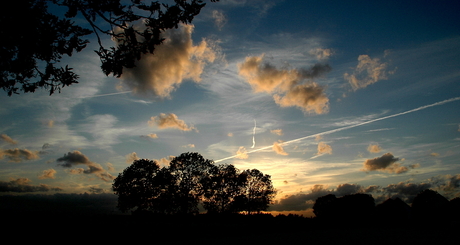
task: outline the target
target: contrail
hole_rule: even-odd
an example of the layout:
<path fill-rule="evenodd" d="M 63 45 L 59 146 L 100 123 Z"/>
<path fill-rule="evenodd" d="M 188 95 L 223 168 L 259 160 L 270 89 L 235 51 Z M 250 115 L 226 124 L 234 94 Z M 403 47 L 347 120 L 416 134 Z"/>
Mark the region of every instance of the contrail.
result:
<path fill-rule="evenodd" d="M 119 92 L 106 94 L 94 95 L 93 96 L 79 97 L 80 98 L 92 98 L 105 96 L 116 95 L 120 94 L 124 94 L 132 92 L 133 91 L 122 91 L 124 92 Z"/>
<path fill-rule="evenodd" d="M 449 99 L 423 106 L 410 110 L 403 112 L 387 116 L 359 123 L 331 130 L 315 134 L 279 143 L 279 145 L 284 145 L 310 138 L 315 138 L 316 136 L 330 134 L 341 131 L 360 126 L 387 119 L 403 115 L 433 107 L 460 100 L 460 97 L 455 97 L 450 99 Z M 271 148 L 272 148 L 272 145 L 268 146 L 267 146 L 247 152 L 247 154 L 264 150 Z M 226 160 L 231 159 L 236 157 L 236 155 L 214 161 L 216 162 L 220 162 Z"/>
<path fill-rule="evenodd" d="M 254 148 L 255 146 L 255 139 L 256 125 L 256 121 L 254 118 L 254 122 L 253 135 L 253 144 L 251 148 Z"/>

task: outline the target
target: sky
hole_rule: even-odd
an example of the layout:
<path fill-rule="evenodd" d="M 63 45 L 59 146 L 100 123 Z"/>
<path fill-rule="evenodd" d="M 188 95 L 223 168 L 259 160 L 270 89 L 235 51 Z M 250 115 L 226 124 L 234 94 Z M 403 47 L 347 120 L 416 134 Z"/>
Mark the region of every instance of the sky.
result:
<path fill-rule="evenodd" d="M 100 61 L 94 50 L 98 48 L 95 36 L 87 36 L 91 43 L 83 51 L 63 60 L 80 76 L 79 82 L 51 96 L 44 90 L 8 97 L 4 91 L 0 97 L 0 195 L 67 195 L 71 197 L 84 195 L 113 197 L 111 187 L 114 178 L 137 158 L 155 159 L 166 167 L 171 158 L 185 152 L 197 152 L 219 164 L 232 164 L 241 170 L 256 168 L 269 175 L 278 192 L 275 202 L 270 208 L 271 212 L 312 214 L 311 209 L 317 197 L 329 194 L 340 196 L 355 193 L 370 193 L 378 203 L 390 197 L 399 197 L 409 203 L 416 194 L 427 187 L 436 190 L 449 199 L 460 196 L 460 7 L 456 1 L 372 1 L 222 0 L 216 3 L 208 3 L 190 25 L 184 25 L 163 34 L 165 41 L 153 55 L 145 55 L 134 69 L 126 69 L 120 78 L 105 76 L 100 68 Z M 105 44 L 114 45 L 110 39 L 105 39 Z"/>

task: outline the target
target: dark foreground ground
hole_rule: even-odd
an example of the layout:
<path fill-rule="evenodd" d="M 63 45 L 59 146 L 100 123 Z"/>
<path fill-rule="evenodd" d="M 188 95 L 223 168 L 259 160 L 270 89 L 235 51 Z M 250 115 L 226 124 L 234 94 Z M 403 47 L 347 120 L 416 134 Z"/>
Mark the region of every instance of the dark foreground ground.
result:
<path fill-rule="evenodd" d="M 3 240 L 12 239 L 15 243 L 30 242 L 63 243 L 73 243 L 82 242 L 93 244 L 234 244 L 352 244 L 459 244 L 460 225 L 455 221 L 399 221 L 384 223 L 350 220 L 339 222 L 323 221 L 295 216 L 280 216 L 274 217 L 270 215 L 242 216 L 244 215 L 220 216 L 203 215 L 192 217 L 170 217 L 115 215 L 38 214 L 14 213 L 5 213 L 1 215 Z"/>

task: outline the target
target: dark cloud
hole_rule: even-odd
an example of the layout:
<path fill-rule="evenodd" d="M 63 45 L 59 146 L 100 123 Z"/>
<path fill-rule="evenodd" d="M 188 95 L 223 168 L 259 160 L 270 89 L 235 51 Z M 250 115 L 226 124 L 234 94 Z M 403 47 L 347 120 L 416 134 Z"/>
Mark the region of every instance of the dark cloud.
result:
<path fill-rule="evenodd" d="M 276 103 L 283 107 L 290 107 L 295 106 L 300 108 L 306 113 L 310 113 L 323 114 L 328 112 L 329 108 L 329 100 L 325 93 L 325 88 L 314 82 L 312 80 L 321 76 L 330 71 L 331 67 L 326 64 L 316 64 L 308 69 L 279 69 L 272 65 L 264 61 L 264 55 L 259 56 L 247 57 L 244 62 L 238 65 L 239 73 L 252 87 L 255 92 L 263 92 L 272 94 Z"/>
<path fill-rule="evenodd" d="M 356 184 L 352 184 L 344 183 L 346 184 L 341 184 L 337 186 L 336 192 L 337 196 L 351 195 L 352 194 L 358 193 L 363 191 L 363 190 L 362 186 Z"/>
<path fill-rule="evenodd" d="M 399 158 L 395 158 L 391 153 L 385 153 L 385 154 L 380 157 L 379 157 L 372 159 L 367 159 L 363 164 L 364 166 L 363 171 L 369 172 L 370 171 L 381 171 L 390 173 L 394 173 L 398 174 L 403 173 L 409 171 L 409 168 L 401 165 L 400 163 L 395 163 L 400 160 Z M 417 167 L 415 165 L 411 165 L 411 168 Z"/>
<path fill-rule="evenodd" d="M 0 193 L 3 192 L 14 192 L 18 193 L 29 192 L 39 192 L 58 191 L 62 191 L 62 189 L 57 187 L 52 187 L 48 185 L 45 184 L 33 185 L 30 184 L 30 180 L 26 178 L 20 178 L 12 180 L 11 180 L 7 182 L 3 181 L 0 181 Z"/>
<path fill-rule="evenodd" d="M 313 207 L 314 203 L 318 197 L 324 196 L 328 194 L 331 194 L 331 190 L 325 189 L 323 185 L 315 185 L 310 189 L 310 193 L 305 194 L 301 193 L 293 195 L 286 196 L 271 206 L 269 210 L 274 211 L 286 211 L 305 210 Z"/>
<path fill-rule="evenodd" d="M 69 172 L 72 174 L 93 174 L 97 176 L 101 179 L 105 181 L 112 181 L 115 177 L 102 168 L 102 166 L 89 160 L 90 159 L 79 151 L 74 151 L 66 154 L 62 157 L 57 159 L 57 162 L 64 162 L 58 165 L 66 168 L 70 168 L 76 165 L 86 165 L 88 169 L 79 168 L 71 169 Z"/>
<path fill-rule="evenodd" d="M 22 149 L 16 148 L 14 149 L 10 149 L 4 150 L 0 149 L 0 160 L 4 158 L 10 159 L 9 160 L 9 162 L 14 162 L 18 163 L 23 161 L 26 160 L 31 160 L 40 159 L 39 155 L 40 153 L 36 151 L 32 151 L 27 149 Z"/>

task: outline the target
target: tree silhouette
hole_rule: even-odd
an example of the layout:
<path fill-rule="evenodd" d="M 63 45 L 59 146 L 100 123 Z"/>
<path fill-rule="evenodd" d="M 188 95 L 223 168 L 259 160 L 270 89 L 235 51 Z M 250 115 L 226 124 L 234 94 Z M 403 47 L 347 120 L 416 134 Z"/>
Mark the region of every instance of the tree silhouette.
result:
<path fill-rule="evenodd" d="M 240 171 L 232 165 L 214 165 L 214 161 L 203 158 L 200 154 L 187 152 L 180 155 L 172 160 L 168 167 L 161 168 L 157 162 L 145 159 L 137 160 L 120 174 L 114 181 L 112 188 L 118 196 L 118 208 L 124 212 L 131 210 L 138 213 L 148 212 L 166 214 L 198 214 L 200 203 L 210 213 L 234 213 L 246 210 L 248 213 L 264 211 L 272 201 L 276 193 L 272 185 L 270 175 L 265 175 L 257 169 Z"/>
<path fill-rule="evenodd" d="M 403 224 L 401 222 L 409 220 L 411 216 L 411 208 L 408 204 L 403 201 L 398 197 L 394 198 L 396 199 L 389 198 L 382 203 L 376 205 L 376 218 L 386 223 L 392 222 L 392 225 Z"/>
<path fill-rule="evenodd" d="M 374 213 L 375 205 L 374 199 L 371 195 L 359 193 L 355 193 L 357 194 L 348 195 L 338 198 L 337 199 L 335 195 L 331 194 L 317 198 L 313 207 L 313 211 L 318 218 L 324 220 L 344 221 L 351 222 L 360 222 L 371 217 Z"/>
<path fill-rule="evenodd" d="M 164 187 L 161 182 L 163 177 L 160 177 L 162 172 L 157 162 L 145 159 L 141 159 L 135 161 L 127 168 L 115 179 L 112 187 L 114 191 L 118 196 L 118 208 L 123 212 L 136 208 L 137 211 L 146 211 L 159 210 L 156 200 L 163 192 Z"/>
<path fill-rule="evenodd" d="M 271 175 L 265 175 L 260 171 L 256 169 L 249 170 L 249 169 L 242 172 L 240 177 L 244 184 L 242 185 L 241 194 L 235 197 L 235 209 L 239 211 L 247 211 L 248 215 L 254 212 L 258 213 L 262 211 L 266 210 L 276 194 L 276 191 L 273 186 L 271 182 Z"/>
<path fill-rule="evenodd" d="M 104 1 L 82 0 L 22 0 L 9 2 L 9 6 L 0 9 L 0 18 L 2 42 L 0 53 L 0 86 L 9 95 L 29 92 L 33 92 L 38 88 L 45 88 L 52 94 L 64 87 L 77 83 L 78 75 L 74 73 L 71 67 L 58 65 L 64 55 L 71 56 L 74 51 L 78 52 L 84 49 L 88 43 L 83 37 L 92 33 L 96 35 L 99 46 L 98 54 L 102 62 L 101 69 L 107 76 L 111 74 L 119 78 L 123 72 L 123 68 L 132 68 L 142 55 L 149 53 L 153 54 L 156 46 L 162 43 L 161 33 L 168 29 L 177 28 L 180 23 L 191 23 L 193 19 L 205 5 L 202 0 L 174 0 L 175 4 L 170 5 L 150 0 L 148 5 L 141 0 L 122 1 L 128 5 L 123 5 L 120 0 Z M 58 16 L 48 12 L 48 4 L 53 4 L 53 8 L 67 8 L 65 16 Z M 116 46 L 107 48 L 103 44 L 102 36 L 108 36 L 116 42 Z M 85 18 L 89 29 L 76 25 L 73 20 L 78 16 Z M 219 0 L 210 0 L 214 2 Z"/>
<path fill-rule="evenodd" d="M 203 183 L 209 178 L 210 173 L 213 163 L 211 160 L 204 159 L 199 153 L 184 153 L 179 156 L 174 158 L 170 163 L 169 170 L 174 179 L 176 187 L 176 191 L 172 193 L 171 205 L 177 209 L 177 213 L 190 214 L 196 214 L 199 212 L 198 205 L 204 193 Z"/>
<path fill-rule="evenodd" d="M 241 175 L 239 170 L 234 165 L 220 165 L 212 167 L 210 176 L 205 181 L 203 186 L 204 190 L 204 200 L 203 202 L 204 208 L 208 210 L 208 213 L 233 213 L 238 211 L 235 201 L 235 198 L 241 194 L 243 186 L 246 184 L 246 179 Z"/>
<path fill-rule="evenodd" d="M 411 206 L 414 216 L 414 218 L 418 219 L 429 220 L 438 220 L 443 219 L 447 217 L 449 213 L 449 206 L 450 208 L 449 202 L 446 198 L 437 192 L 429 189 L 425 189 L 425 190 L 419 193 L 414 199 Z"/>

